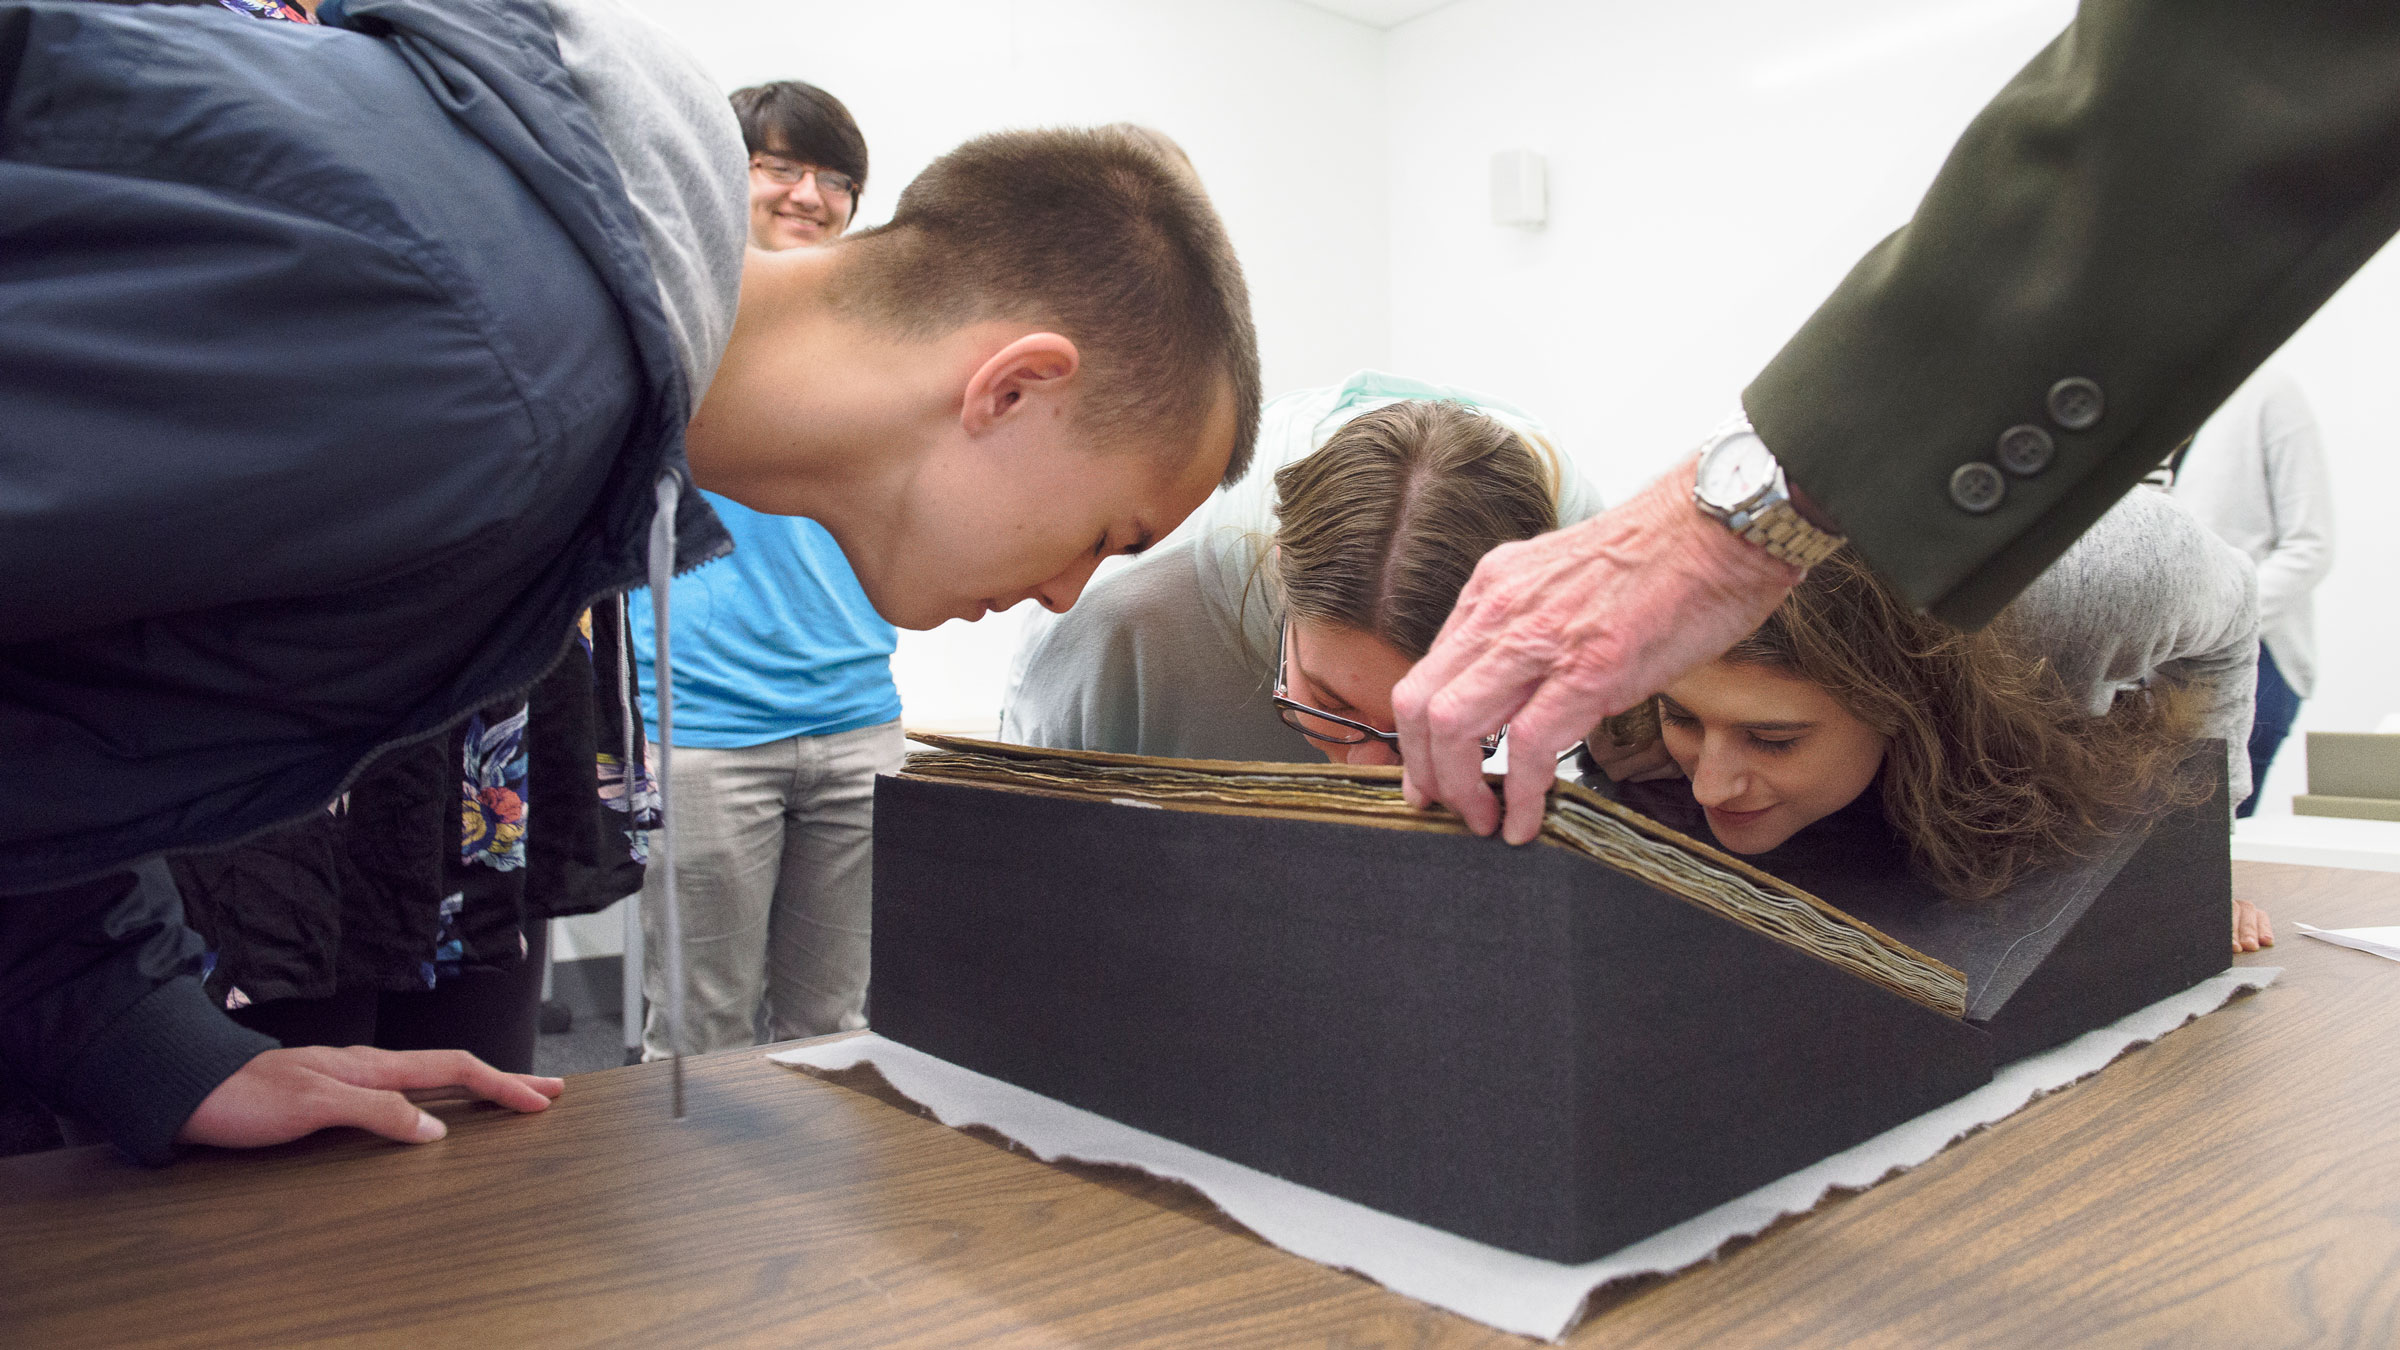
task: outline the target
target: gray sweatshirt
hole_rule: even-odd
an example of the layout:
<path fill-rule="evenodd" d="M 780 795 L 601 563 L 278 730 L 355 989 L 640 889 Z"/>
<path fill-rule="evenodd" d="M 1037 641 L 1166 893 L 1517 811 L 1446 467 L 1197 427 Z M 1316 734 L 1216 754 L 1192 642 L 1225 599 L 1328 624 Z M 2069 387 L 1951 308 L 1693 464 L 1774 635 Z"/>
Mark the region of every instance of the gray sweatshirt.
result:
<path fill-rule="evenodd" d="M 2120 692 L 2159 680 L 2176 681 L 2198 692 L 2204 713 L 2200 734 L 2226 740 L 2231 799 L 2238 802 L 2250 781 L 2247 741 L 2252 718 L 2260 621 L 2256 570 L 2247 555 L 2223 542 L 2174 500 L 2151 488 L 2136 488 L 2033 582 L 2011 606 L 2035 647 L 2052 662 L 2089 715 L 2104 715 Z"/>

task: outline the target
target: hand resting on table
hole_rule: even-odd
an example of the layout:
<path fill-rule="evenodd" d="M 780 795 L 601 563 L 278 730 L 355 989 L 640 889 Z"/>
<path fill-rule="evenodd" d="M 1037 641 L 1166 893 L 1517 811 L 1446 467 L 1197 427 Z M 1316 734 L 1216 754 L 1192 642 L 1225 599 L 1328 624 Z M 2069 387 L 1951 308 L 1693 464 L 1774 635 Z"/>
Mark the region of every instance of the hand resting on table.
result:
<path fill-rule="evenodd" d="M 2237 953 L 2252 952 L 2275 945 L 2271 921 L 2263 910 L 2249 902 L 2237 899 L 2233 903 L 2232 928 L 2232 950 Z"/>
<path fill-rule="evenodd" d="M 330 1126 L 353 1126 L 398 1142 L 423 1143 L 444 1138 L 447 1126 L 416 1102 L 480 1098 L 523 1113 L 545 1110 L 564 1088 L 561 1079 L 503 1072 L 461 1050 L 394 1051 L 354 1046 L 282 1048 L 261 1052 L 208 1095 L 178 1133 L 178 1142 L 232 1148 L 259 1147 L 293 1140 Z"/>

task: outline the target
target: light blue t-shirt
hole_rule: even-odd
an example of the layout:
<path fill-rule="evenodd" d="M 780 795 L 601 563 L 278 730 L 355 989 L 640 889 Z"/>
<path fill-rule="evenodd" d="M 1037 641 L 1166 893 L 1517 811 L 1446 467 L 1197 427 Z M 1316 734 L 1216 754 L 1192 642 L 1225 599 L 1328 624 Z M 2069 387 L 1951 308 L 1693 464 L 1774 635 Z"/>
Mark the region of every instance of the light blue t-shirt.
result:
<path fill-rule="evenodd" d="M 796 736 L 830 734 L 891 721 L 900 715 L 900 702 L 889 666 L 897 632 L 874 611 L 833 537 L 813 520 L 759 513 L 712 492 L 703 492 L 735 543 L 735 552 L 673 579 L 670 594 L 671 651 L 675 686 L 675 745 L 725 749 L 749 747 Z M 644 716 L 652 738 L 658 737 L 654 621 L 648 591 L 634 593 L 631 624 Z"/>

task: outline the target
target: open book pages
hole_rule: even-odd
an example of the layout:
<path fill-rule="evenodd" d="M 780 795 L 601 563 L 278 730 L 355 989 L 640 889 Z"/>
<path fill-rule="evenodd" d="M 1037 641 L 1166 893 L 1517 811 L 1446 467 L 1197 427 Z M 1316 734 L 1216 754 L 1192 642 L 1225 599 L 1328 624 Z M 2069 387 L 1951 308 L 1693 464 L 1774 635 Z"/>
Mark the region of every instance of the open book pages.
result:
<path fill-rule="evenodd" d="M 1187 810 L 1234 812 L 1465 833 L 1464 823 L 1447 810 L 1413 810 L 1402 798 L 1399 769 L 1386 767 L 1180 760 L 1010 745 L 930 734 L 912 734 L 911 740 L 937 748 L 910 754 L 904 776 Z M 1940 1011 L 1963 1017 L 1967 987 L 1964 975 L 1800 890 L 1713 848 L 1574 785 L 1561 783 L 1552 792 L 1541 841 L 1575 852 Z"/>

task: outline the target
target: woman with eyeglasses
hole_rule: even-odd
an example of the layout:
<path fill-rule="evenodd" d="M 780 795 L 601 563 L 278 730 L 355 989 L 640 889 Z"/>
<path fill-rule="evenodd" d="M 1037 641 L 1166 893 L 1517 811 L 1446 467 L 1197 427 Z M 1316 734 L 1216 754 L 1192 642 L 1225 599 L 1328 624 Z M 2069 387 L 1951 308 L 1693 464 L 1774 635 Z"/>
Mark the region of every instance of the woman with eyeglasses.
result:
<path fill-rule="evenodd" d="M 868 148 L 860 129 L 841 100 L 810 83 L 786 80 L 742 88 L 730 96 L 749 148 L 750 243 L 768 252 L 826 244 L 844 233 L 852 223 L 868 172 Z"/>
<path fill-rule="evenodd" d="M 1429 647 L 1478 561 L 1490 549 L 1596 515 L 1600 500 L 1526 414 L 1483 396 L 1376 372 L 1361 372 L 1339 387 L 1285 394 L 1263 410 L 1258 464 L 1243 482 L 1221 492 L 1151 554 L 1096 581 L 1072 611 L 1034 616 L 1018 648 L 1001 734 L 1020 743 L 1188 758 L 1397 764 L 1390 698 L 1392 686 Z"/>

